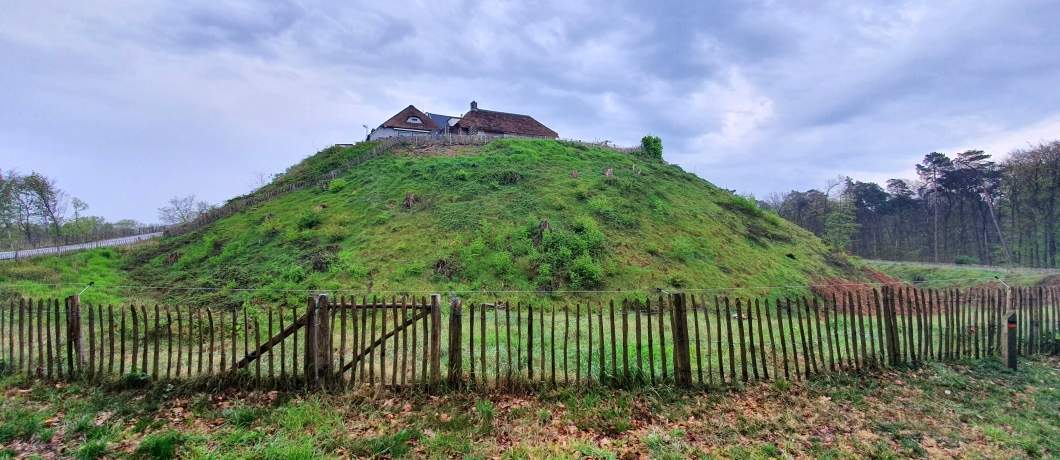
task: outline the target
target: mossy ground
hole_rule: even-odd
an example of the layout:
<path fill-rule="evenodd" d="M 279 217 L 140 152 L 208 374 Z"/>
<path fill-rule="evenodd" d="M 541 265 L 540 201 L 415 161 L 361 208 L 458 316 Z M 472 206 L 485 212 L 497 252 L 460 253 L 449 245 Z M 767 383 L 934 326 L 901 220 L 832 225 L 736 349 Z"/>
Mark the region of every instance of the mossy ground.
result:
<path fill-rule="evenodd" d="M 1019 371 L 1011 373 L 992 361 L 934 364 L 921 369 L 873 374 L 823 376 L 807 382 L 760 384 L 730 391 L 684 392 L 671 389 L 624 391 L 589 388 L 543 391 L 537 395 L 452 393 L 440 395 L 359 391 L 338 394 L 291 392 L 204 391 L 161 384 L 135 389 L 68 384 L 29 383 L 8 375 L 0 384 L 4 397 L 0 402 L 0 457 L 29 456 L 167 458 L 479 458 L 898 458 L 927 457 L 976 458 L 1049 458 L 1060 454 L 1060 362 L 1053 358 L 1025 361 Z"/>

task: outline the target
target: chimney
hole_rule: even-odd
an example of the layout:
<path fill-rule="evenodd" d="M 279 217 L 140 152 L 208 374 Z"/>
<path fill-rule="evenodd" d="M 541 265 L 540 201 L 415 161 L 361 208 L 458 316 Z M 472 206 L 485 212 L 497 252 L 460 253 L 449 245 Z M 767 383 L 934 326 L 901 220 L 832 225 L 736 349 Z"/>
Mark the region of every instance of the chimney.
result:
<path fill-rule="evenodd" d="M 478 110 L 478 105 L 476 101 L 471 101 L 470 106 L 470 110 L 473 111 Z"/>

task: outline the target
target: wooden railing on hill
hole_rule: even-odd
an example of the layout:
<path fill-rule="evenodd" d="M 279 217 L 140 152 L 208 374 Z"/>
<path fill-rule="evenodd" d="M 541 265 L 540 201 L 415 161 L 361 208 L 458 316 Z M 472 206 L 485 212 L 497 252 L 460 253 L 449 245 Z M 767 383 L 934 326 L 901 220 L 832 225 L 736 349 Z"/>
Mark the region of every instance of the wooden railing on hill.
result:
<path fill-rule="evenodd" d="M 304 308 L 268 305 L 239 310 L 206 308 L 82 305 L 78 297 L 56 300 L 20 300 L 0 309 L 0 370 L 52 380 L 120 378 L 132 373 L 156 380 L 214 379 L 262 387 L 298 385 L 336 387 L 363 385 L 501 388 L 596 384 L 623 387 L 675 384 L 682 387 L 716 387 L 759 381 L 808 379 L 823 374 L 915 367 L 931 361 L 997 358 L 1006 347 L 1024 357 L 1060 353 L 1060 288 L 935 290 L 886 285 L 879 289 L 854 289 L 826 298 L 710 298 L 680 293 L 655 297 L 625 297 L 563 306 L 513 305 L 506 302 L 466 303 L 454 297 L 446 308 L 439 295 L 390 299 L 310 297 Z"/>
<path fill-rule="evenodd" d="M 219 207 L 202 214 L 192 222 L 171 226 L 164 231 L 166 236 L 179 235 L 202 228 L 216 221 L 234 214 L 253 206 L 273 199 L 278 196 L 299 190 L 318 187 L 325 187 L 333 180 L 347 173 L 353 168 L 365 162 L 383 155 L 398 146 L 418 147 L 440 145 L 484 145 L 496 139 L 509 138 L 518 138 L 518 136 L 450 135 L 425 135 L 421 136 L 393 137 L 374 141 L 375 145 L 367 152 L 316 179 L 289 183 L 279 187 L 268 185 L 246 196 L 234 199 Z M 607 149 L 622 153 L 631 154 L 637 152 L 640 148 L 628 148 L 618 147 L 608 143 L 595 143 L 571 140 L 561 140 L 561 142 Z"/>

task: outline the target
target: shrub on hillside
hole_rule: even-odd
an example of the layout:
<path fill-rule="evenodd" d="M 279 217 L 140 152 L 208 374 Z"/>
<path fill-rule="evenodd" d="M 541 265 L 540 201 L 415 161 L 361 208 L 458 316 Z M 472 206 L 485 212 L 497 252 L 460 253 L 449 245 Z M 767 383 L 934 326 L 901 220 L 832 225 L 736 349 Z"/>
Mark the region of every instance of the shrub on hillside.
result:
<path fill-rule="evenodd" d="M 649 159 L 662 160 L 662 154 L 663 150 L 661 138 L 657 136 L 647 135 L 642 138 L 640 155 Z"/>
<path fill-rule="evenodd" d="M 320 215 L 314 212 L 310 211 L 304 211 L 299 217 L 297 221 L 297 225 L 298 229 L 303 230 L 311 229 L 316 227 L 323 221 Z"/>
<path fill-rule="evenodd" d="M 577 218 L 568 228 L 552 228 L 544 234 L 539 248 L 532 261 L 536 267 L 535 283 L 542 288 L 548 289 L 565 282 L 573 289 L 593 288 L 602 284 L 604 272 L 598 261 L 606 249 L 606 238 L 595 220 L 587 216 Z"/>
<path fill-rule="evenodd" d="M 583 254 L 575 260 L 570 268 L 568 276 L 571 289 L 579 289 L 594 288 L 600 286 L 603 280 L 603 269 L 587 254 Z"/>
<path fill-rule="evenodd" d="M 958 265 L 975 265 L 979 264 L 979 260 L 973 256 L 961 255 L 956 257 L 954 263 Z"/>
<path fill-rule="evenodd" d="M 344 189 L 348 186 L 348 181 L 341 178 L 330 181 L 328 186 L 328 190 L 332 192 L 338 192 Z"/>

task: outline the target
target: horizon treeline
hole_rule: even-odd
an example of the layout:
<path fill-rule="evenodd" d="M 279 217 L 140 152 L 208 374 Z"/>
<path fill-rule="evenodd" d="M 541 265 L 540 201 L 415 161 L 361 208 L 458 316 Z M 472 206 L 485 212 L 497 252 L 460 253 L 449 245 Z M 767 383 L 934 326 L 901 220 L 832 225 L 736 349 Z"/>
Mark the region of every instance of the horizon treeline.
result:
<path fill-rule="evenodd" d="M 890 179 L 883 185 L 845 177 L 832 183 L 824 190 L 794 191 L 772 197 L 762 204 L 819 236 L 835 247 L 865 258 L 970 264 L 1011 264 L 1034 267 L 1060 267 L 1057 249 L 1060 207 L 1060 141 L 1053 141 L 1014 151 L 999 162 L 981 150 L 971 150 L 949 155 L 937 152 L 928 153 L 916 166 L 917 177 L 913 179 Z"/>

